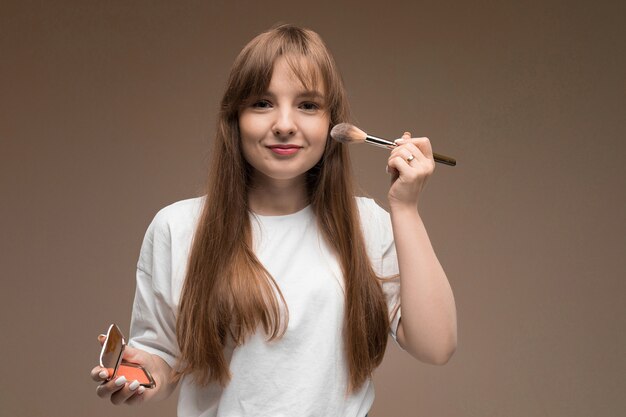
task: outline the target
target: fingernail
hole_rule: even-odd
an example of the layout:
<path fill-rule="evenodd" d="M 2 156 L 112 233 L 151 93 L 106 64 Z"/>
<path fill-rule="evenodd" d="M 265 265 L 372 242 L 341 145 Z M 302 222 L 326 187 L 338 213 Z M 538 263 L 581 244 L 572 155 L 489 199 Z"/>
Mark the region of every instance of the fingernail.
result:
<path fill-rule="evenodd" d="M 401 138 L 394 140 L 394 143 L 399 144 L 405 143 L 405 140 Z"/>
<path fill-rule="evenodd" d="M 144 386 L 140 386 L 137 391 L 138 394 L 143 394 L 145 390 L 145 387 Z"/>
<path fill-rule="evenodd" d="M 411 133 L 406 131 L 403 133 L 403 136 L 408 135 L 410 138 L 411 134 Z"/>
<path fill-rule="evenodd" d="M 105 370 L 102 371 L 98 374 L 100 378 L 105 379 L 108 377 L 108 372 Z"/>
<path fill-rule="evenodd" d="M 129 384 L 129 389 L 132 391 L 136 390 L 140 385 L 140 383 L 136 380 Z"/>
<path fill-rule="evenodd" d="M 127 381 L 125 377 L 126 376 L 121 376 L 115 380 L 115 384 L 116 386 L 120 386 L 124 385 Z"/>
<path fill-rule="evenodd" d="M 106 338 L 106 335 L 104 334 L 100 334 L 99 337 L 104 338 Z"/>
<path fill-rule="evenodd" d="M 387 175 L 389 172 L 389 168 L 390 167 L 386 166 L 386 171 Z"/>

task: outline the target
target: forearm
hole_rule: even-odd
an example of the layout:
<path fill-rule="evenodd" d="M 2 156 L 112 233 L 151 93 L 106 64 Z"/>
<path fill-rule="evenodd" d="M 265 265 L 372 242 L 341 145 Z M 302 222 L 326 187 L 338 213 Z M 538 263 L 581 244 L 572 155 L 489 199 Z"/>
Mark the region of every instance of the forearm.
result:
<path fill-rule="evenodd" d="M 457 337 L 456 310 L 452 291 L 445 273 L 435 253 L 421 218 L 416 208 L 408 207 L 392 207 L 391 214 L 392 224 L 398 259 L 401 284 L 401 296 L 402 316 L 398 339 L 405 349 L 415 357 L 425 362 L 439 364 L 446 363 L 456 348 Z"/>

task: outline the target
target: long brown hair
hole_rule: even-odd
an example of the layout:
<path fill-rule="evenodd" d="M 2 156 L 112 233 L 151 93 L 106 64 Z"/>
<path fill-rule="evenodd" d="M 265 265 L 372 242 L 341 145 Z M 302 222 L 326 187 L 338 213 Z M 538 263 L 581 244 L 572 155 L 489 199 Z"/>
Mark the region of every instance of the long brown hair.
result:
<path fill-rule="evenodd" d="M 329 112 L 331 125 L 350 120 L 349 109 L 344 86 L 334 60 L 322 40 L 315 32 L 290 25 L 281 25 L 259 35 L 246 45 L 234 62 L 225 93 L 222 99 L 207 186 L 206 198 L 192 244 L 185 283 L 182 291 L 176 330 L 181 353 L 178 375 L 193 374 L 202 385 L 214 381 L 226 386 L 230 378 L 229 367 L 223 352 L 229 337 L 238 346 L 261 325 L 270 340 L 278 338 L 286 331 L 288 318 L 287 306 L 278 286 L 254 254 L 247 196 L 250 184 L 252 169 L 242 156 L 238 120 L 242 106 L 249 98 L 263 94 L 269 86 L 274 62 L 283 55 L 304 86 L 322 81 L 326 91 L 325 104 Z M 380 282 L 373 270 L 367 255 L 355 200 L 349 156 L 346 146 L 328 137 L 322 158 L 307 174 L 307 187 L 309 198 L 321 231 L 340 261 L 344 276 L 346 292 L 344 322 L 345 352 L 350 374 L 350 390 L 359 388 L 381 362 L 386 346 L 389 324 L 387 309 Z"/>

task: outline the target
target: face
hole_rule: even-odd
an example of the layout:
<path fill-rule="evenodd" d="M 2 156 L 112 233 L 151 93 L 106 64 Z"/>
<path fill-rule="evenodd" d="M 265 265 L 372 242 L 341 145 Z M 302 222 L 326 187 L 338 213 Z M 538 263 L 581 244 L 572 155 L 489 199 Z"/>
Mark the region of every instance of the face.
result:
<path fill-rule="evenodd" d="M 243 155 L 246 160 L 255 170 L 254 181 L 273 180 L 295 180 L 304 183 L 305 173 L 317 163 L 323 155 L 328 134 L 330 118 L 324 102 L 324 90 L 307 91 L 290 68 L 285 58 L 281 57 L 275 62 L 271 80 L 267 90 L 262 96 L 252 98 L 240 112 L 239 125 Z"/>

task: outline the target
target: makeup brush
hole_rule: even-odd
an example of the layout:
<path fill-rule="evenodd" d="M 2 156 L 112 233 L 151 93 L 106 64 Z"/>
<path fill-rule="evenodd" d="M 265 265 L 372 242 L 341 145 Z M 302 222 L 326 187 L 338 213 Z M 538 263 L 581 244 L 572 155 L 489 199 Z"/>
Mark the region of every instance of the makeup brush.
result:
<path fill-rule="evenodd" d="M 330 134 L 333 139 L 346 144 L 359 143 L 368 143 L 377 146 L 392 149 L 399 146 L 392 141 L 391 141 L 366 134 L 365 132 L 353 125 L 346 123 L 340 123 L 333 127 Z M 432 152 L 435 161 L 447 165 L 452 166 L 456 166 L 456 161 L 454 158 Z"/>

